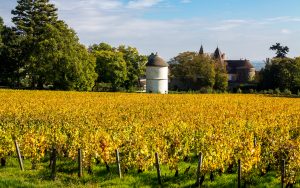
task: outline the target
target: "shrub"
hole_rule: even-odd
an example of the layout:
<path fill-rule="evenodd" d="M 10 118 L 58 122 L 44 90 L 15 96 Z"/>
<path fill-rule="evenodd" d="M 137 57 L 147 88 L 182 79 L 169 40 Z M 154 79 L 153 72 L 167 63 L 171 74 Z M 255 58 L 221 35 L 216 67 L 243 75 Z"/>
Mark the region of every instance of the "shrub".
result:
<path fill-rule="evenodd" d="M 274 91 L 271 89 L 270 88 L 267 92 L 267 94 L 274 94 Z"/>
<path fill-rule="evenodd" d="M 201 93 L 212 94 L 214 91 L 211 87 L 203 87 L 199 90 L 200 92 Z"/>
<path fill-rule="evenodd" d="M 281 92 L 279 88 L 277 88 L 274 90 L 274 94 L 279 95 L 281 94 Z"/>
<path fill-rule="evenodd" d="M 292 93 L 289 89 L 285 89 L 284 91 L 284 95 L 291 95 Z"/>

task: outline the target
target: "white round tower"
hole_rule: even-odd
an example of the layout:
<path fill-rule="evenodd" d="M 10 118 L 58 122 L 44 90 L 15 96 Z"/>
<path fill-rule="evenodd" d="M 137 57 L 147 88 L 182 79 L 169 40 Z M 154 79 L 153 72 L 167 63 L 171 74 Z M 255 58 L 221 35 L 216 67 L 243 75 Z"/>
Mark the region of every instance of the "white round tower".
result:
<path fill-rule="evenodd" d="M 148 62 L 146 65 L 146 92 L 149 93 L 154 93 L 167 94 L 168 92 L 168 64 L 161 58 L 156 54 L 154 54 L 152 53 L 149 57 Z"/>

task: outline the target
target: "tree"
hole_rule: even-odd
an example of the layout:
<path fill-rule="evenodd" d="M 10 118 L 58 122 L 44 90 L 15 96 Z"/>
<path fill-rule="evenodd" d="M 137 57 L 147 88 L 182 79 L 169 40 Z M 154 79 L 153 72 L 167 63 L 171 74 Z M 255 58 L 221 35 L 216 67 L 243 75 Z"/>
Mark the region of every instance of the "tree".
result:
<path fill-rule="evenodd" d="M 125 82 L 125 88 L 128 89 L 135 86 L 138 86 L 139 82 L 139 78 L 145 74 L 145 70 L 146 68 L 145 66 L 147 62 L 147 57 L 139 54 L 138 50 L 136 48 L 128 46 L 129 47 L 125 47 L 124 45 L 122 45 L 118 47 L 118 52 L 121 52 L 123 55 L 123 59 L 125 60 L 127 68 L 127 79 Z"/>
<path fill-rule="evenodd" d="M 111 48 L 101 48 L 101 46 L 104 46 L 104 43 L 101 43 L 98 47 L 94 44 L 92 48 L 92 52 L 96 59 L 96 72 L 98 76 L 97 82 L 102 83 L 111 83 L 112 85 L 112 89 L 115 91 L 125 83 L 127 79 L 127 73 L 128 75 L 126 63 L 121 52 L 116 51 Z M 104 50 L 107 49 L 109 50 Z"/>
<path fill-rule="evenodd" d="M 31 81 L 32 88 L 38 87 L 38 88 L 42 88 L 43 86 L 42 80 L 44 79 L 42 75 L 39 75 L 39 69 L 45 69 L 44 67 L 40 67 L 38 60 L 42 55 L 38 51 L 38 46 L 40 42 L 44 39 L 44 35 L 48 33 L 49 25 L 54 25 L 58 21 L 56 12 L 57 10 L 54 5 L 49 3 L 49 0 L 19 0 L 17 5 L 12 12 L 13 16 L 12 21 L 15 25 L 15 29 L 19 36 L 23 36 L 26 38 L 22 42 L 23 50 L 25 55 L 23 59 L 25 63 L 25 69 Z"/>
<path fill-rule="evenodd" d="M 71 90 L 91 90 L 98 75 L 95 72 L 96 62 L 92 55 L 87 50 L 83 45 L 79 44 L 79 40 L 74 31 L 68 28 L 68 27 L 64 22 L 60 21 L 53 26 L 49 24 L 46 27 L 48 32 L 40 36 L 41 39 L 36 48 L 37 55 L 36 57 L 37 59 L 35 71 L 39 77 L 39 83 L 53 84 L 56 89 Z"/>
<path fill-rule="evenodd" d="M 21 45 L 22 53 L 23 55 L 20 61 L 24 63 L 22 68 L 26 74 L 26 78 L 29 79 L 32 88 L 38 88 L 42 89 L 44 85 L 53 85 L 56 89 L 74 90 L 91 90 L 92 87 L 97 76 L 94 70 L 96 65 L 95 61 L 84 47 L 80 44 L 75 32 L 71 29 L 62 21 L 58 20 L 57 15 L 57 10 L 53 4 L 49 3 L 49 0 L 19 0 L 17 6 L 11 13 L 15 16 L 11 19 L 15 25 L 15 29 L 18 36 L 22 38 Z"/>
<path fill-rule="evenodd" d="M 12 21 L 16 26 L 18 32 L 31 38 L 34 40 L 42 33 L 44 32 L 44 26 L 47 24 L 54 24 L 56 23 L 58 19 L 57 12 L 57 8 L 55 8 L 54 4 L 49 3 L 49 0 L 18 0 L 17 3 L 18 3 L 14 10 L 12 10 L 12 14 L 15 16 L 12 18 Z"/>
<path fill-rule="evenodd" d="M 186 89 L 190 89 L 197 90 L 203 88 L 203 87 L 208 88 L 213 88 L 215 84 L 215 62 L 211 57 L 204 55 L 199 56 L 197 53 L 193 52 L 183 52 L 174 58 L 169 62 L 171 71 L 171 79 L 175 78 L 179 80 L 184 83 L 187 87 Z"/>
<path fill-rule="evenodd" d="M 276 58 L 285 58 L 288 52 L 289 52 L 289 48 L 286 46 L 281 46 L 281 45 L 280 43 L 276 43 L 276 44 L 271 46 L 270 49 L 271 50 L 276 51 Z"/>
<path fill-rule="evenodd" d="M 267 62 L 267 63 L 265 67 L 261 72 L 261 79 L 260 84 L 263 89 L 274 89 L 278 88 L 282 90 L 287 89 L 292 90 L 295 94 L 300 88 L 300 59 L 298 58 L 295 59 L 291 58 L 275 58 Z"/>
<path fill-rule="evenodd" d="M 145 66 L 147 61 L 147 57 L 139 54 L 138 50 L 133 47 L 121 45 L 117 48 L 111 46 L 111 45 L 105 43 L 101 43 L 98 45 L 95 44 L 89 47 L 89 51 L 93 53 L 97 60 L 97 66 L 96 70 L 99 76 L 98 78 L 98 82 L 111 83 L 115 91 L 118 87 L 123 87 L 129 89 L 135 86 L 138 86 L 139 82 L 139 78 L 144 75 L 145 71 Z M 103 56 L 107 55 L 107 57 Z M 116 78 L 113 77 L 116 76 Z"/>
<path fill-rule="evenodd" d="M 222 91 L 226 91 L 228 87 L 228 77 L 225 65 L 218 61 L 215 64 L 215 82 L 214 89 Z"/>
<path fill-rule="evenodd" d="M 21 79 L 23 75 L 24 77 L 24 72 L 22 67 L 24 67 L 24 63 L 22 59 L 23 53 L 21 46 L 22 41 L 24 37 L 17 35 L 14 29 L 4 26 L 1 33 L 2 45 L 2 46 L 0 54 L 0 79 L 1 85 L 3 85 L 13 87 L 19 87 L 20 85 Z"/>
<path fill-rule="evenodd" d="M 117 50 L 110 45 L 106 43 L 102 42 L 103 43 L 98 44 L 100 45 L 94 44 L 93 45 L 89 47 L 89 51 L 115 51 Z"/>
<path fill-rule="evenodd" d="M 297 91 L 297 94 L 300 90 L 300 57 L 296 57 L 298 58 L 295 58 L 295 63 L 293 68 L 292 69 L 293 78 L 292 85 L 293 86 L 292 90 L 295 94 Z"/>

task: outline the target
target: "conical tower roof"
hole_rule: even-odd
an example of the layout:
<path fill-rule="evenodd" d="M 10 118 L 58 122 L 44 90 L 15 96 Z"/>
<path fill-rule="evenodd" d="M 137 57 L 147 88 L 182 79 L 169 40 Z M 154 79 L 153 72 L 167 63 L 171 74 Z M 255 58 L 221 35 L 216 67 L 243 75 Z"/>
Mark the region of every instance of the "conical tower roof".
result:
<path fill-rule="evenodd" d="M 213 57 L 216 59 L 220 59 L 221 61 L 222 57 L 222 54 L 219 48 L 217 46 L 217 48 L 214 53 Z"/>
<path fill-rule="evenodd" d="M 203 55 L 204 53 L 203 45 L 202 44 L 199 51 L 199 55 Z"/>
<path fill-rule="evenodd" d="M 152 53 L 149 57 L 148 60 L 148 64 L 147 62 L 146 66 L 159 67 L 167 67 L 169 66 L 162 58 L 157 55 L 157 52 L 156 54 Z"/>

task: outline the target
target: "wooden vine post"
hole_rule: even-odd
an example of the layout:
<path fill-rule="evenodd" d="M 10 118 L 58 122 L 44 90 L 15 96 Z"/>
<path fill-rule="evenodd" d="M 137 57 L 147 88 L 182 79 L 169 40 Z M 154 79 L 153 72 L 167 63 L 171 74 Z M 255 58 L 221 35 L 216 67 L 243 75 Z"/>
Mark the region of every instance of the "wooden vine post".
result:
<path fill-rule="evenodd" d="M 6 166 L 6 159 L 5 158 L 1 158 L 1 165 L 2 167 Z"/>
<path fill-rule="evenodd" d="M 121 168 L 120 161 L 119 151 L 117 148 L 116 153 L 116 155 L 117 169 L 118 170 L 119 178 L 122 178 Z"/>
<path fill-rule="evenodd" d="M 78 176 L 79 178 L 83 176 L 82 160 L 82 150 L 80 149 L 78 149 Z"/>
<path fill-rule="evenodd" d="M 159 185 L 162 185 L 161 177 L 161 173 L 159 161 L 159 156 L 157 152 L 155 154 L 155 162 L 157 170 L 158 182 Z"/>
<path fill-rule="evenodd" d="M 202 152 L 199 153 L 198 162 L 197 170 L 196 179 L 197 177 L 195 185 L 196 187 L 200 187 L 201 183 L 201 168 L 203 161 L 203 157 Z"/>
<path fill-rule="evenodd" d="M 282 159 L 281 170 L 281 188 L 284 188 L 285 172 L 285 161 L 286 160 Z"/>
<path fill-rule="evenodd" d="M 241 188 L 241 161 L 239 158 L 238 163 L 238 188 Z"/>
<path fill-rule="evenodd" d="M 56 148 L 53 148 L 51 158 L 51 179 L 54 180 L 56 179 L 56 167 L 57 153 Z"/>
<path fill-rule="evenodd" d="M 18 143 L 17 143 L 16 139 L 14 142 L 16 149 L 17 154 L 20 167 L 21 170 L 24 171 L 23 161 L 22 158 Z"/>

